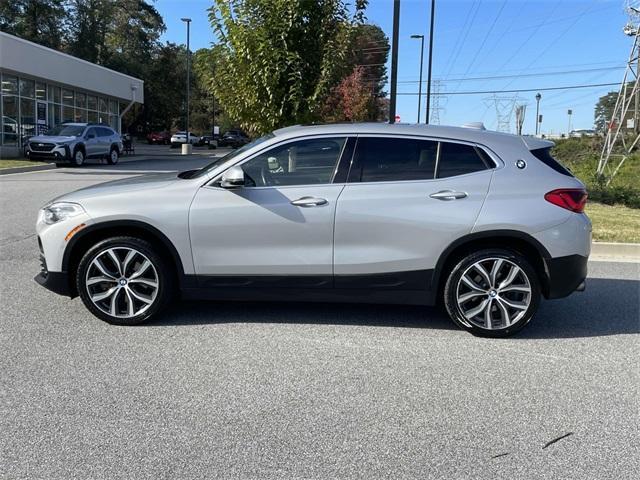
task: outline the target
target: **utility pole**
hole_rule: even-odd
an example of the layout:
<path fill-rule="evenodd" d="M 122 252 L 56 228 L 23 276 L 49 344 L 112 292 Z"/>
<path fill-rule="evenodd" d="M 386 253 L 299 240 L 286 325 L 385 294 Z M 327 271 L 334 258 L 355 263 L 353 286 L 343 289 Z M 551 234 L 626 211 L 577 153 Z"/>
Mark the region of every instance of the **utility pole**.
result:
<path fill-rule="evenodd" d="M 420 39 L 421 41 L 420 65 L 419 72 L 419 81 L 418 106 L 417 123 L 420 124 L 421 106 L 422 84 L 423 65 L 424 43 L 424 35 L 413 34 L 415 35 L 411 35 L 411 39 Z"/>
<path fill-rule="evenodd" d="M 542 97 L 540 93 L 537 93 L 535 97 L 537 103 L 536 106 L 536 116 L 535 123 L 536 121 L 535 130 L 535 135 L 538 135 L 539 131 L 540 124 L 540 120 L 539 111 L 540 101 Z"/>
<path fill-rule="evenodd" d="M 389 123 L 391 124 L 395 123 L 396 111 L 397 89 L 397 77 L 398 55 L 399 24 L 400 16 L 400 0 L 394 0 L 393 19 L 392 47 L 391 70 L 390 100 L 389 107 Z"/>
<path fill-rule="evenodd" d="M 191 18 L 181 18 L 181 21 L 185 22 L 187 27 L 187 48 L 186 57 L 187 55 L 186 63 L 187 67 L 186 84 L 186 144 L 188 145 L 187 150 L 190 151 L 189 124 L 190 96 L 190 26 Z"/>
<path fill-rule="evenodd" d="M 431 90 L 432 68 L 433 47 L 434 27 L 435 0 L 431 0 L 431 5 L 430 30 L 428 64 L 428 74 L 427 87 L 426 110 L 426 124 L 430 124 L 430 104 Z"/>

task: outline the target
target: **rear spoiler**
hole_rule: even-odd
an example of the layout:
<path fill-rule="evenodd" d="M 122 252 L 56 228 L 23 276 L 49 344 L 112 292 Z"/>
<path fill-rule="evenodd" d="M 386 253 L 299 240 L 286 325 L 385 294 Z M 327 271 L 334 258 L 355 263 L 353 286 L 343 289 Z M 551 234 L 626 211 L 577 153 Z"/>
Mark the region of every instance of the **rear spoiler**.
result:
<path fill-rule="evenodd" d="M 545 139 L 541 139 L 533 136 L 521 136 L 523 142 L 528 149 L 529 150 L 534 150 L 546 148 L 550 148 L 556 145 L 551 141 Z"/>

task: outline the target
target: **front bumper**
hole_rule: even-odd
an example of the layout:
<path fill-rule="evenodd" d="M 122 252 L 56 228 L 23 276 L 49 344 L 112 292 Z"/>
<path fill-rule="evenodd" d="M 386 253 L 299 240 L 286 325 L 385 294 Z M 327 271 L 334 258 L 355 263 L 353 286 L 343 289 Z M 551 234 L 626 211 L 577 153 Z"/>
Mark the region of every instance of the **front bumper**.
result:
<path fill-rule="evenodd" d="M 26 150 L 26 154 L 27 158 L 37 160 L 47 160 L 54 161 L 58 163 L 66 162 L 70 162 L 72 157 L 70 149 L 68 145 L 62 145 L 64 146 L 59 146 L 48 152 L 34 151 L 29 148 Z"/>
<path fill-rule="evenodd" d="M 571 255 L 563 257 L 549 258 L 544 260 L 546 273 L 548 282 L 545 293 L 545 297 L 549 299 L 554 299 L 566 297 L 575 291 L 580 291 L 584 290 L 584 286 L 587 275 L 587 266 L 588 258 L 580 255 Z"/>
<path fill-rule="evenodd" d="M 41 265 L 41 272 L 33 278 L 40 285 L 57 294 L 71 297 L 72 295 L 67 272 L 49 272 L 47 268 L 44 256 L 41 255 L 40 259 Z"/>

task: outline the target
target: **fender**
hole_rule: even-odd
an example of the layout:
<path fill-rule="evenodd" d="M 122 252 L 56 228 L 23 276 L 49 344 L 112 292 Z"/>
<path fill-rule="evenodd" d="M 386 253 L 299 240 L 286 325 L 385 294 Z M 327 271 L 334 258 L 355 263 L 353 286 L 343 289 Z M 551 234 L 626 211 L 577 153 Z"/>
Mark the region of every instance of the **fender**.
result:
<path fill-rule="evenodd" d="M 185 278 L 183 265 L 180 257 L 176 249 L 172 243 L 166 236 L 166 235 L 156 228 L 144 222 L 133 220 L 114 220 L 93 224 L 81 230 L 71 238 L 66 248 L 63 256 L 62 267 L 62 272 L 68 272 L 71 259 L 71 254 L 77 244 L 89 235 L 93 234 L 102 230 L 112 229 L 116 230 L 119 229 L 134 228 L 142 230 L 148 233 L 163 244 L 170 253 L 177 268 L 177 274 L 181 285 Z"/>

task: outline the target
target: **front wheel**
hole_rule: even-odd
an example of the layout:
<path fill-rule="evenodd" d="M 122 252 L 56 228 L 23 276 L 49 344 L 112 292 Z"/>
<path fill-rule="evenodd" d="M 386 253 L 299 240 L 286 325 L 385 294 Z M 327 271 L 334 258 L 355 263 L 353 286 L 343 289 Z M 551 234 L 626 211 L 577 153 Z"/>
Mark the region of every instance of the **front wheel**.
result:
<path fill-rule="evenodd" d="M 169 267 L 153 246 L 144 240 L 133 237 L 115 237 L 101 241 L 88 250 L 81 260 L 76 275 L 76 286 L 83 303 L 89 311 L 99 318 L 109 323 L 120 325 L 137 325 L 150 319 L 163 310 L 172 297 L 173 283 L 173 276 Z"/>
<path fill-rule="evenodd" d="M 456 324 L 476 335 L 491 337 L 505 337 L 513 334 L 520 330 L 532 319 L 539 305 L 541 289 L 538 277 L 534 269 L 525 257 L 516 252 L 505 249 L 486 249 L 467 255 L 451 270 L 444 288 L 444 301 L 448 314 Z"/>
<path fill-rule="evenodd" d="M 73 165 L 77 167 L 79 167 L 83 165 L 85 160 L 85 155 L 84 151 L 80 148 L 79 148 L 74 152 L 73 159 Z"/>

